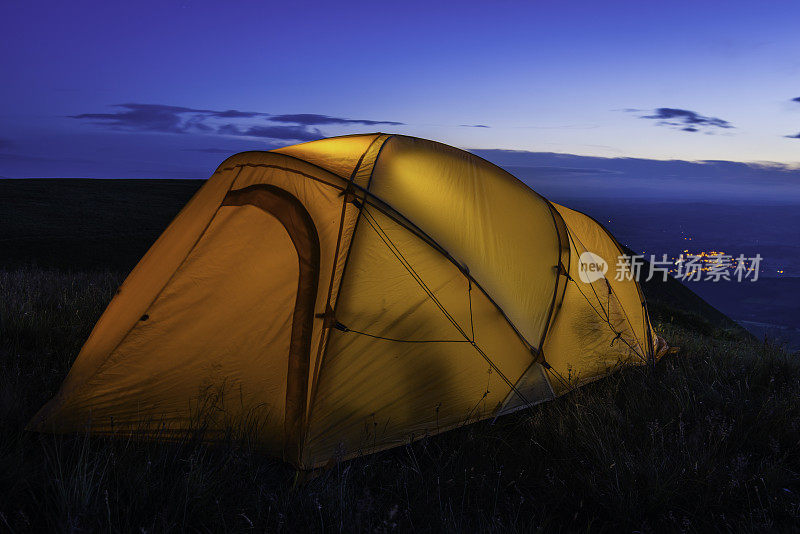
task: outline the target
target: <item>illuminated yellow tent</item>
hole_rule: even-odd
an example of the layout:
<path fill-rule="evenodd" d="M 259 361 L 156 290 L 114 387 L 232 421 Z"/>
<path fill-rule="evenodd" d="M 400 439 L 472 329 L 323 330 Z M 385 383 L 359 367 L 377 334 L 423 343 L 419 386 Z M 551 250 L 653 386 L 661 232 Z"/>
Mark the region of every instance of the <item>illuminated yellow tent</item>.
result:
<path fill-rule="evenodd" d="M 38 412 L 29 428 L 53 432 L 133 433 L 164 440 L 201 425 L 211 440 L 223 437 L 228 428 L 248 428 L 267 451 L 303 468 L 395 446 L 469 422 L 506 413 L 552 398 L 623 365 L 644 363 L 654 359 L 654 338 L 638 283 L 616 277 L 621 249 L 608 232 L 590 217 L 547 201 L 505 171 L 469 153 L 431 141 L 399 135 L 373 134 L 332 138 L 265 152 L 244 152 L 227 159 L 185 207 L 130 274 L 91 333 L 56 397 Z M 609 272 L 593 281 L 582 281 L 581 256 L 588 251 L 606 260 Z"/>

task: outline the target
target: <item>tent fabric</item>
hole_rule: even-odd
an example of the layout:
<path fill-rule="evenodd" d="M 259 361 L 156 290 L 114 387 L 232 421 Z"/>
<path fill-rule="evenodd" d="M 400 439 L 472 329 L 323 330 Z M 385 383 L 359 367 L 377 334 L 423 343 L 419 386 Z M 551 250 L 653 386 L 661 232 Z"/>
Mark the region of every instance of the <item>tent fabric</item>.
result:
<path fill-rule="evenodd" d="M 212 441 L 234 429 L 252 432 L 264 450 L 304 469 L 395 446 L 474 421 L 514 411 L 552 398 L 620 367 L 653 361 L 654 337 L 640 288 L 635 280 L 617 280 L 608 275 L 590 283 L 581 282 L 579 256 L 589 250 L 614 265 L 622 249 L 601 225 L 582 213 L 551 203 L 505 171 L 472 154 L 435 142 L 401 135 L 369 134 L 326 139 L 266 152 L 245 152 L 228 158 L 195 195 L 128 276 L 87 340 L 57 395 L 31 421 L 29 429 L 54 432 L 128 433 L 155 439 L 171 439 L 199 426 Z"/>
<path fill-rule="evenodd" d="M 652 356 L 654 334 L 650 325 L 643 296 L 639 284 L 630 276 L 616 276 L 616 260 L 625 254 L 614 239 L 599 223 L 582 213 L 554 204 L 569 229 L 570 258 L 579 258 L 584 252 L 591 252 L 609 261 L 609 274 L 591 283 L 580 281 L 580 262 L 572 261 L 569 266 L 569 276 L 577 282 L 566 285 L 559 311 L 555 315 L 544 346 L 548 362 L 561 379 L 554 384 L 554 388 L 562 393 L 583 383 L 605 375 L 620 365 L 646 363 Z M 624 267 L 625 272 L 630 273 L 630 267 Z"/>

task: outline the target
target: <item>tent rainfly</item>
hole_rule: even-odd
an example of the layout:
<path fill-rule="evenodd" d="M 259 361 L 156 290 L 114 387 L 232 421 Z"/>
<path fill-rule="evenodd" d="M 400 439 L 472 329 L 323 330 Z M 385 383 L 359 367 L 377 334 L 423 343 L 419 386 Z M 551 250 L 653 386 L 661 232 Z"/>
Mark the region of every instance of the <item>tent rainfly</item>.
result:
<path fill-rule="evenodd" d="M 248 429 L 266 451 L 304 469 L 404 444 L 414 439 L 546 401 L 621 367 L 654 361 L 657 345 L 640 287 L 625 264 L 616 265 L 622 249 L 606 229 L 590 217 L 546 200 L 507 172 L 474 155 L 443 144 L 402 135 L 372 134 L 331 138 L 264 152 L 243 152 L 227 159 L 188 203 L 127 277 L 88 338 L 57 395 L 33 419 L 28 428 L 44 432 L 88 432 L 170 440 L 198 427 L 209 440 L 223 439 L 231 429 Z M 603 276 L 608 267 L 624 276 Z"/>

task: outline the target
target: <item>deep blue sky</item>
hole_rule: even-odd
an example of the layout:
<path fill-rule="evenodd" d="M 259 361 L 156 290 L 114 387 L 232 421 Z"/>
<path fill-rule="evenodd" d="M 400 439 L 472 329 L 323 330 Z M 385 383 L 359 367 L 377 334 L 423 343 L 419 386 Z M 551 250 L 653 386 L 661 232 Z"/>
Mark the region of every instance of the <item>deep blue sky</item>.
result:
<path fill-rule="evenodd" d="M 768 161 L 796 166 L 800 161 L 800 2 L 459 2 L 446 5 L 435 2 L 302 3 L 298 2 L 51 2 L 4 0 L 0 5 L 0 176 L 207 177 L 219 161 L 234 151 L 269 148 L 315 138 L 352 132 L 387 131 L 421 136 L 472 149 L 505 149 L 612 157 L 697 160 Z"/>

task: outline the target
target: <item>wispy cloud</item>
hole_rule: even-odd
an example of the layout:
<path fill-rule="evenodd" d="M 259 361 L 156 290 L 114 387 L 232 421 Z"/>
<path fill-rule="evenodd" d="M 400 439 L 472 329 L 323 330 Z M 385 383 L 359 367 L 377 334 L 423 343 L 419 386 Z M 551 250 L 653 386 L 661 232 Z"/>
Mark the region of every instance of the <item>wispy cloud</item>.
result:
<path fill-rule="evenodd" d="M 347 124 L 376 125 L 402 125 L 405 123 L 393 121 L 379 120 L 353 119 L 343 118 L 317 114 L 285 114 L 281 115 L 271 115 L 269 120 L 273 122 L 299 124 L 310 126 L 313 125 L 338 124 L 342 125 Z"/>
<path fill-rule="evenodd" d="M 318 129 L 295 125 L 281 125 L 251 126 L 243 129 L 233 124 L 227 124 L 222 126 L 218 129 L 218 133 L 228 135 L 265 138 L 270 139 L 293 140 L 308 141 L 320 139 L 326 136 Z"/>
<path fill-rule="evenodd" d="M 156 104 L 126 103 L 113 105 L 114 111 L 107 113 L 81 113 L 70 117 L 119 130 L 187 134 L 197 134 L 235 136 L 294 141 L 306 141 L 324 138 L 325 134 L 313 126 L 328 125 L 403 125 L 401 122 L 380 120 L 354 119 L 317 114 L 273 114 L 262 112 L 231 109 L 225 110 L 218 110 Z"/>
<path fill-rule="evenodd" d="M 650 115 L 640 115 L 639 118 L 651 120 L 655 120 L 657 125 L 678 129 L 682 131 L 691 132 L 705 131 L 707 133 L 712 133 L 716 129 L 730 129 L 735 127 L 730 122 L 716 117 L 704 116 L 697 112 L 689 110 L 677 108 L 664 108 L 656 108 Z M 638 110 L 628 109 L 627 112 L 638 112 Z"/>
<path fill-rule="evenodd" d="M 792 102 L 796 102 L 800 103 L 800 97 L 796 97 L 791 100 Z"/>
<path fill-rule="evenodd" d="M 464 127 L 477 128 L 490 128 L 490 126 L 486 125 L 478 124 L 472 125 L 462 124 L 458 126 Z"/>
<path fill-rule="evenodd" d="M 208 132 L 214 130 L 204 122 L 210 118 L 226 119 L 235 118 L 250 118 L 266 116 L 266 113 L 235 110 L 227 110 L 223 111 L 156 104 L 125 103 L 111 106 L 119 110 L 111 113 L 85 113 L 69 116 L 72 118 L 85 120 L 117 129 L 144 131 L 176 133 L 186 133 L 194 131 Z"/>

